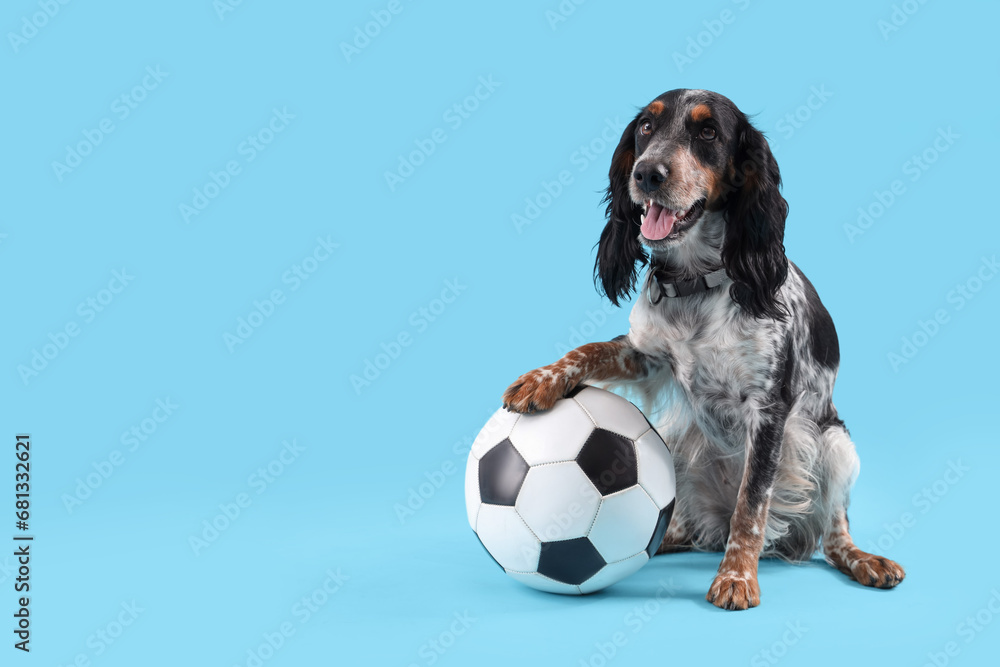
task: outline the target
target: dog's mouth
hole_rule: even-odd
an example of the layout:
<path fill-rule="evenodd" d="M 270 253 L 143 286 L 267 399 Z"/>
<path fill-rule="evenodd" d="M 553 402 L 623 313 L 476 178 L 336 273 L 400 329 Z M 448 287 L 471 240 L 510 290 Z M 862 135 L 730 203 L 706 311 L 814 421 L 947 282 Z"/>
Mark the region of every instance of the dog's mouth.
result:
<path fill-rule="evenodd" d="M 651 199 L 645 200 L 644 205 L 644 212 L 641 218 L 641 233 L 647 240 L 656 241 L 677 237 L 696 223 L 704 211 L 706 199 L 702 198 L 696 202 L 686 210 L 680 211 L 668 208 Z"/>

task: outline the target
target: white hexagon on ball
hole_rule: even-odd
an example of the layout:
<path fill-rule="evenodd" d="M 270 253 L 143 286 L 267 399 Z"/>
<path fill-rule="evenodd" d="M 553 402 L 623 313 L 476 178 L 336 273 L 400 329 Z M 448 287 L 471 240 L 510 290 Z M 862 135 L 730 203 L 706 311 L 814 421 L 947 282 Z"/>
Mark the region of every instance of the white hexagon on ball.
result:
<path fill-rule="evenodd" d="M 540 413 L 522 416 L 514 426 L 510 436 L 511 441 L 530 466 L 548 463 L 573 460 L 580 451 L 594 427 L 593 422 L 581 406 L 570 399 L 562 399 L 550 410 Z"/>
<path fill-rule="evenodd" d="M 477 533 L 483 544 L 496 561 L 506 570 L 533 572 L 537 567 L 541 544 L 513 507 L 484 504 L 480 507 L 477 523 Z"/>
<path fill-rule="evenodd" d="M 556 581 L 535 572 L 517 572 L 511 571 L 506 573 L 512 578 L 528 586 L 545 592 L 569 595 L 577 595 L 581 594 L 581 587 Z"/>
<path fill-rule="evenodd" d="M 595 423 L 607 430 L 617 433 L 630 439 L 635 440 L 651 428 L 645 417 L 637 407 L 613 393 L 593 387 L 586 387 L 574 395 L 573 400 L 582 406 Z"/>
<path fill-rule="evenodd" d="M 638 467 L 638 481 L 661 510 L 675 499 L 676 478 L 671 454 L 662 440 L 655 431 L 650 431 L 635 441 Z"/>
<path fill-rule="evenodd" d="M 591 541 L 608 563 L 624 559 L 644 551 L 647 547 L 655 529 L 660 510 L 641 486 L 635 486 L 602 499 L 601 506 L 589 535 Z"/>
<path fill-rule="evenodd" d="M 467 463 L 465 482 L 465 495 L 467 514 L 470 525 L 475 532 L 476 529 L 477 518 L 481 503 L 480 492 L 478 480 L 478 460 L 470 454 Z"/>
<path fill-rule="evenodd" d="M 508 437 L 521 415 L 500 407 L 490 418 L 478 434 L 471 447 L 470 454 L 480 460 L 491 448 Z"/>
<path fill-rule="evenodd" d="M 535 535 L 544 541 L 556 541 L 586 536 L 601 504 L 601 497 L 589 479 L 574 461 L 531 467 L 522 485 L 515 506 L 518 512 Z"/>

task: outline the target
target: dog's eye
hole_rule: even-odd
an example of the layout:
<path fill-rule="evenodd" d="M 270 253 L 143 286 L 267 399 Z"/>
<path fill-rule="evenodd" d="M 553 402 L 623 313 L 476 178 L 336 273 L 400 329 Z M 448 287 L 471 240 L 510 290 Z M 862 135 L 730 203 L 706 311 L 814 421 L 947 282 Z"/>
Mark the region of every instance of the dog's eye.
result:
<path fill-rule="evenodd" d="M 652 124 L 648 121 L 646 121 L 640 125 L 639 131 L 641 135 L 646 136 L 650 135 L 652 132 Z"/>
<path fill-rule="evenodd" d="M 705 127 L 700 131 L 699 137 L 704 140 L 713 140 L 716 136 L 716 132 L 714 128 L 709 127 Z"/>

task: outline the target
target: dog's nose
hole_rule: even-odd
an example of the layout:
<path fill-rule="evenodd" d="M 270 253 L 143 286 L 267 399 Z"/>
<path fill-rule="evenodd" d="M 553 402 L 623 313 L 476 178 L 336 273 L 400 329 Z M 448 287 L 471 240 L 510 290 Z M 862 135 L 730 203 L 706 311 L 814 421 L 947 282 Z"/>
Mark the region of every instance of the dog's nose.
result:
<path fill-rule="evenodd" d="M 639 189 L 647 193 L 652 193 L 659 189 L 662 184 L 665 180 L 668 172 L 666 166 L 660 163 L 656 163 L 651 161 L 637 163 L 633 172 L 633 176 Z"/>

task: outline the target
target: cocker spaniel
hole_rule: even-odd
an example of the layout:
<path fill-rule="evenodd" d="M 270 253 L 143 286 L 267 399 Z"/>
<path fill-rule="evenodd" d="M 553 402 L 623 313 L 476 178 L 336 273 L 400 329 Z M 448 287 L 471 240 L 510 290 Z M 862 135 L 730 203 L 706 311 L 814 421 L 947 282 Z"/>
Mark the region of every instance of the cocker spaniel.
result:
<path fill-rule="evenodd" d="M 852 441 L 831 400 L 839 362 L 839 348 L 833 320 L 804 274 L 786 258 L 783 241 L 787 204 L 779 191 L 781 174 L 765 138 L 729 98 L 703 90 L 672 90 L 651 101 L 628 125 L 612 157 L 607 192 L 607 222 L 598 244 L 594 281 L 615 306 L 634 292 L 640 269 L 648 265 L 631 312 L 629 334 L 579 347 L 552 364 L 522 375 L 504 392 L 503 403 L 510 411 L 529 412 L 548 409 L 580 383 L 595 382 L 634 390 L 673 454 L 677 475 L 677 505 L 659 553 L 688 549 L 725 552 L 706 599 L 722 609 L 745 609 L 759 604 L 758 559 L 770 555 L 793 561 L 808 560 L 821 545 L 828 562 L 863 585 L 891 589 L 904 578 L 904 570 L 893 561 L 859 550 L 848 532 L 847 507 L 859 464 Z"/>

